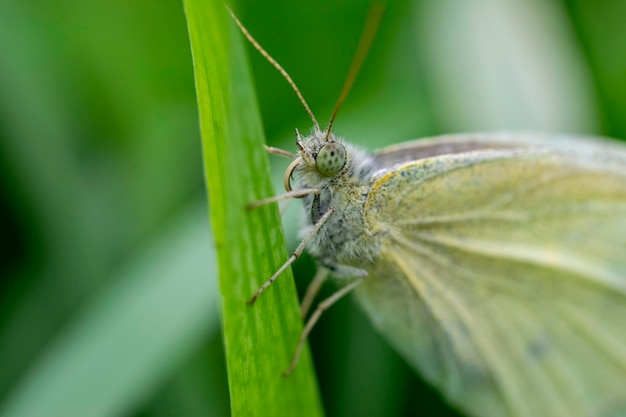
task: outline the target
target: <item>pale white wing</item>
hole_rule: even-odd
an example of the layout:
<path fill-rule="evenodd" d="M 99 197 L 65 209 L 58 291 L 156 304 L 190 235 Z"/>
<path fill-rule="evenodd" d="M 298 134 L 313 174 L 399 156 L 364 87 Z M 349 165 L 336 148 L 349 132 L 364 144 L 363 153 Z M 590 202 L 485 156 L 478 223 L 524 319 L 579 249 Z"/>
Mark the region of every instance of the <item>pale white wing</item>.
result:
<path fill-rule="evenodd" d="M 366 205 L 366 224 L 382 240 L 383 260 L 370 269 L 370 276 L 357 290 L 357 297 L 376 325 L 398 350 L 457 406 L 473 416 L 556 417 L 626 416 L 626 165 L 621 164 L 620 148 L 606 152 L 604 146 L 589 142 L 590 149 L 543 149 L 539 147 L 476 151 L 429 158 L 399 167 L 380 178 L 373 188 Z"/>

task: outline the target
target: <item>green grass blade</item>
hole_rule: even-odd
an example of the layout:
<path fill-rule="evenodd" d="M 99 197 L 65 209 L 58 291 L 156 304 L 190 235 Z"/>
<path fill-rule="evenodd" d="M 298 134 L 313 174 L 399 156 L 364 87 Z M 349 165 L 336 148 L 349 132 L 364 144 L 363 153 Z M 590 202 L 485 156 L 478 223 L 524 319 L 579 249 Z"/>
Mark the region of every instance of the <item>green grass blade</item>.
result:
<path fill-rule="evenodd" d="M 291 272 L 285 273 L 259 299 L 252 308 L 245 305 L 257 288 L 288 258 L 276 206 L 272 205 L 249 212 L 244 211 L 245 204 L 273 194 L 269 175 L 268 158 L 263 148 L 263 132 L 252 85 L 239 34 L 221 1 L 184 0 L 193 56 L 204 153 L 205 173 L 210 193 L 211 217 L 218 253 L 226 355 L 233 416 L 255 416 L 282 415 L 316 416 L 322 413 L 317 387 L 308 351 L 304 353 L 294 374 L 287 378 L 280 376 L 288 365 L 301 330 L 301 321 Z"/>

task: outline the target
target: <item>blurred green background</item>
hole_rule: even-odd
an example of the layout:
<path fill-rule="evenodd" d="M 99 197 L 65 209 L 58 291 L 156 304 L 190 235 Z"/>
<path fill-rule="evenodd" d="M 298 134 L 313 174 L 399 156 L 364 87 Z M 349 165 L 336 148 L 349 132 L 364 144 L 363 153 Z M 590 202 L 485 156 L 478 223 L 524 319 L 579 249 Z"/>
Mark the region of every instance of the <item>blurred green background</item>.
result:
<path fill-rule="evenodd" d="M 215 262 L 206 205 L 192 67 L 182 2 L 61 1 L 7 1 L 0 6 L 0 160 L 2 261 L 0 277 L 0 416 L 228 416 L 228 393 L 220 334 Z M 336 120 L 335 133 L 371 149 L 418 137 L 451 132 L 506 130 L 549 131 L 626 138 L 626 2 L 618 0 L 418 1 L 390 1 L 380 32 L 354 88 Z M 326 411 L 329 416 L 457 415 L 388 348 L 348 298 L 329 311 L 312 334 L 311 343 Z M 358 1 L 241 1 L 232 7 L 256 38 L 291 74 L 323 125 L 339 93 L 369 7 Z M 306 132 L 311 124 L 286 82 L 252 48 L 248 49 L 268 142 L 293 151 L 293 128 Z M 312 260 L 305 257 L 294 266 L 301 291 L 315 271 Z M 285 228 L 292 248 L 296 245 L 297 203 L 285 214 Z M 276 188 L 279 192 L 285 160 L 273 160 Z"/>

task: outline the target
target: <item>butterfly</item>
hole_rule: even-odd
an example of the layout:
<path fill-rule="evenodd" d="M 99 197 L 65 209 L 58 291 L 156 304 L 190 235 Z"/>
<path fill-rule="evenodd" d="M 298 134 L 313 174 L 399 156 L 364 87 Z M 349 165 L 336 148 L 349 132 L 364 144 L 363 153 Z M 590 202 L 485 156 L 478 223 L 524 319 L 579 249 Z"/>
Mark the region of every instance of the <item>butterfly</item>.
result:
<path fill-rule="evenodd" d="M 463 134 L 416 140 L 369 153 L 337 137 L 332 131 L 333 121 L 354 80 L 373 36 L 381 12 L 372 14 L 350 73 L 327 129 L 322 130 L 291 78 L 263 49 L 233 15 L 245 36 L 289 81 L 315 124 L 311 135 L 296 137 L 297 154 L 269 148 L 270 152 L 293 159 L 283 176 L 286 194 L 253 203 L 253 207 L 288 198 L 302 198 L 309 222 L 304 239 L 291 257 L 251 298 L 251 305 L 306 248 L 318 262 L 320 270 L 303 301 L 304 312 L 329 273 L 344 285 L 331 297 L 321 302 L 307 323 L 287 373 L 292 373 L 307 335 L 323 311 L 348 293 L 352 293 L 374 324 L 401 355 L 457 407 L 471 416 L 626 416 L 626 147 L 608 139 L 524 134 Z"/>

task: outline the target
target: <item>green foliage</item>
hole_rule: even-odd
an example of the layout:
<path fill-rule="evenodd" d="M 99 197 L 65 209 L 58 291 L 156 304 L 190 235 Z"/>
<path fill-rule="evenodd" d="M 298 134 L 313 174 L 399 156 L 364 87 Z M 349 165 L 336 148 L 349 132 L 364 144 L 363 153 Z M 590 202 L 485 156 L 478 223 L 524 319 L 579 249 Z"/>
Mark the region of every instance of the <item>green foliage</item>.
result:
<path fill-rule="evenodd" d="M 199 144 L 190 57 L 179 52 L 188 50 L 181 4 L 165 5 L 146 22 L 136 17 L 144 15 L 149 2 L 51 3 L 33 1 L 7 3 L 0 14 L 0 121 L 0 177 L 2 181 L 2 257 L 0 276 L 0 416 L 109 416 L 137 414 L 163 392 L 181 410 L 191 403 L 188 392 L 173 392 L 172 382 L 190 380 L 180 369 L 219 333 L 215 257 L 203 199 Z M 211 405 L 194 400 L 195 415 L 222 414 L 227 409 L 226 386 L 207 372 L 204 376 L 205 389 L 215 393 Z M 210 362 L 215 375 L 224 369 L 220 355 L 195 360 L 203 364 Z M 169 34 L 157 44 L 159 30 Z M 155 63 L 168 62 L 167 69 Z"/>
<path fill-rule="evenodd" d="M 115 283 L 79 312 L 76 317 L 46 349 L 46 354 L 34 363 L 25 378 L 9 397 L 0 412 L 3 417 L 57 416 L 62 417 L 83 415 L 93 417 L 121 415 L 133 407 L 138 398 L 149 396 L 163 378 L 175 369 L 181 357 L 185 357 L 197 350 L 198 342 L 218 330 L 216 283 L 211 270 L 207 271 L 196 266 L 214 263 L 215 254 L 204 226 L 203 206 L 199 205 L 190 213 L 186 213 L 160 236 L 145 252 L 140 254 L 113 279 Z"/>
<path fill-rule="evenodd" d="M 206 210 L 198 208 L 206 199 L 192 62 L 183 2 L 95 0 L 89 2 L 28 0 L 4 2 L 0 16 L 0 237 L 0 414 L 20 404 L 57 406 L 70 417 L 74 406 L 99 398 L 107 403 L 102 415 L 154 417 L 177 415 L 188 417 L 223 416 L 230 414 L 222 339 L 207 293 L 217 281 L 217 257 L 210 254 Z M 336 133 L 355 143 L 372 149 L 430 134 L 475 130 L 556 130 L 566 133 L 594 133 L 625 139 L 626 84 L 624 2 L 583 0 L 503 2 L 413 1 L 391 1 L 373 48 L 335 124 Z M 311 374 L 308 356 L 289 380 L 280 377 L 296 342 L 299 324 L 289 272 L 250 309 L 242 304 L 286 257 L 273 206 L 246 214 L 241 206 L 275 191 L 264 182 L 267 158 L 260 147 L 259 118 L 244 107 L 238 114 L 255 122 L 223 133 L 248 138 L 234 150 L 226 141 L 212 159 L 229 174 L 211 188 L 211 204 L 222 208 L 212 213 L 218 245 L 233 244 L 232 258 L 232 295 L 223 306 L 256 331 L 239 348 L 233 340 L 236 324 L 227 326 L 230 353 L 253 352 L 255 363 L 268 362 L 266 383 L 300 385 Z M 403 363 L 346 298 L 323 316 L 310 339 L 325 410 L 332 416 L 456 415 Z M 327 120 L 341 87 L 368 9 L 365 1 L 239 1 L 232 7 L 256 38 L 291 73 L 322 125 Z M 270 144 L 294 151 L 294 127 L 306 133 L 311 123 L 284 80 L 248 44 L 247 48 L 265 131 Z M 222 4 L 208 1 L 215 27 L 202 27 L 227 43 L 201 46 L 204 55 L 213 47 L 225 60 L 221 76 L 234 77 L 230 65 L 241 64 L 237 30 L 232 29 Z M 302 290 L 315 267 L 305 256 L 294 265 L 296 281 Z M 289 247 L 295 247 L 297 223 L 293 220 L 296 203 L 289 208 L 284 222 Z M 118 376 L 137 350 L 147 355 L 132 375 Z M 286 161 L 272 158 L 274 189 L 279 189 Z M 127 348 L 100 353 L 99 361 L 87 361 L 100 343 Z M 252 95 L 248 81 L 230 84 L 237 94 Z M 138 322 L 141 305 L 154 311 Z M 152 345 L 143 345 L 141 334 L 151 334 Z M 154 329 L 175 340 L 159 341 Z M 283 337 L 269 344 L 268 339 L 279 332 Z M 173 298 L 157 292 L 171 288 Z M 119 326 L 138 331 L 113 332 Z M 257 329 L 256 320 L 270 321 Z M 80 364 L 88 375 L 76 373 Z M 259 229 L 266 239 L 257 241 Z M 152 295 L 142 303 L 141 294 Z"/>

